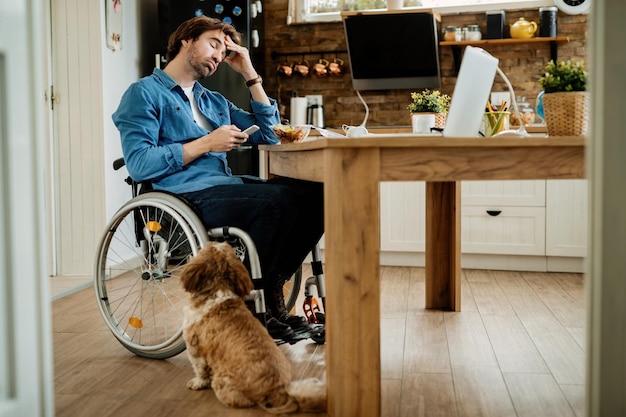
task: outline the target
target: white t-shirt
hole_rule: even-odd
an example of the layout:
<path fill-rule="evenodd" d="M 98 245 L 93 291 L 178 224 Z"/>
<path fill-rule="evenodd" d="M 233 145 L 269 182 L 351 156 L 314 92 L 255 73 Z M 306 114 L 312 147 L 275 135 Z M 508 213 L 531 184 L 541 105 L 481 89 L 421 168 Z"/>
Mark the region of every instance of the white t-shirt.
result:
<path fill-rule="evenodd" d="M 197 103 L 193 94 L 193 87 L 183 88 L 184 93 L 188 98 L 190 102 L 193 116 L 197 124 L 202 127 L 211 132 L 213 129 L 206 119 L 200 112 Z"/>

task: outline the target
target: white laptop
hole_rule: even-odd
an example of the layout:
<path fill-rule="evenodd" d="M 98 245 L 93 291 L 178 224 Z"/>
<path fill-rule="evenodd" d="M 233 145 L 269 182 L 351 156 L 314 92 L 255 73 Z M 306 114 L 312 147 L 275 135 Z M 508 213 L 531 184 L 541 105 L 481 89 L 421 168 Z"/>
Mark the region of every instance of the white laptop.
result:
<path fill-rule="evenodd" d="M 447 116 L 446 123 L 443 133 L 443 137 L 478 137 L 486 105 L 488 101 L 499 62 L 499 60 L 480 48 L 470 46 L 466 46 L 452 97 L 451 105 Z"/>

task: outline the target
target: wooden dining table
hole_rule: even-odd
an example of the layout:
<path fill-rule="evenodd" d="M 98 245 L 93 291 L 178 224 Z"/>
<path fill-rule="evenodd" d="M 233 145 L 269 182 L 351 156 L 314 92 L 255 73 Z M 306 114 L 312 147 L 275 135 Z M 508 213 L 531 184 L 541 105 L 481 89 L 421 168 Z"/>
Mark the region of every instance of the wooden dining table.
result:
<path fill-rule="evenodd" d="M 425 308 L 461 311 L 461 181 L 470 180 L 575 179 L 585 178 L 585 137 L 519 137 L 477 138 L 421 137 L 399 134 L 379 134 L 358 138 L 320 138 L 299 143 L 259 146 L 268 156 L 269 172 L 274 175 L 324 182 L 324 188 L 326 307 L 326 362 L 328 401 L 328 415 L 334 417 L 381 416 L 380 311 L 380 205 L 379 188 L 382 181 L 426 181 Z"/>

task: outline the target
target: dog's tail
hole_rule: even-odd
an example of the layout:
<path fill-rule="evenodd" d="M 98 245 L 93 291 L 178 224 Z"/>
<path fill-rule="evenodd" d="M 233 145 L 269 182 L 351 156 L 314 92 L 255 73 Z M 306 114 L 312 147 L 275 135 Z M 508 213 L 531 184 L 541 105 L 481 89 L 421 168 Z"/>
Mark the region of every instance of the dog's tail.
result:
<path fill-rule="evenodd" d="M 257 405 L 268 413 L 277 414 L 284 414 L 298 412 L 322 412 L 326 410 L 326 385 L 324 382 L 314 378 L 310 378 L 305 380 L 293 381 L 284 389 L 278 389 L 272 392 L 263 402 Z"/>
<path fill-rule="evenodd" d="M 274 414 L 284 414 L 298 412 L 298 404 L 295 399 L 290 396 L 282 386 L 280 389 L 275 390 L 266 397 L 263 402 L 258 404 L 260 408 L 269 413 Z"/>
<path fill-rule="evenodd" d="M 325 382 L 315 378 L 309 378 L 304 380 L 292 381 L 287 388 L 288 394 L 296 401 L 301 412 L 321 412 L 326 411 L 327 399 L 327 392 Z"/>

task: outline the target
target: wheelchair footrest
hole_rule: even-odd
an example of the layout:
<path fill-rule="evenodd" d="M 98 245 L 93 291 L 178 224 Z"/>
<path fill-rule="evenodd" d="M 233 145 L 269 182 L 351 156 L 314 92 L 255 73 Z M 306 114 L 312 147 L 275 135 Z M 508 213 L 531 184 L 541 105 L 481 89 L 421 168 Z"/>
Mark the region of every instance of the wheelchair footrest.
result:
<path fill-rule="evenodd" d="M 323 324 L 308 324 L 300 328 L 293 330 L 293 334 L 283 339 L 275 339 L 276 344 L 279 345 L 286 344 L 284 343 L 294 344 L 302 340 L 311 339 L 319 344 L 325 344 L 325 328 Z"/>

